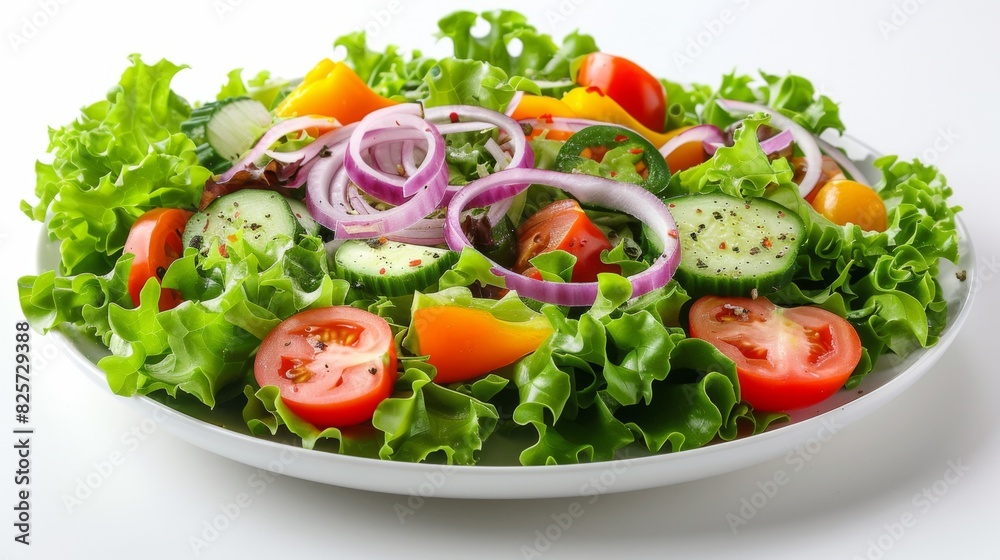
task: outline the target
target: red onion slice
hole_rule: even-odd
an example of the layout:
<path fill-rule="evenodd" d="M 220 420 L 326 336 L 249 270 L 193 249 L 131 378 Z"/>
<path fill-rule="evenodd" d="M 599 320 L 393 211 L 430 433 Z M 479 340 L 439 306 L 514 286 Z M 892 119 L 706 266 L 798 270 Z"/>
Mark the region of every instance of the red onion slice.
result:
<path fill-rule="evenodd" d="M 805 176 L 799 186 L 801 196 L 805 197 L 810 193 L 817 183 L 821 173 L 822 154 L 814 136 L 805 129 L 773 108 L 758 104 L 732 100 L 721 99 L 717 102 L 720 107 L 729 112 L 736 112 L 745 113 L 764 112 L 770 114 L 770 124 L 779 129 L 790 131 L 796 144 L 803 152 L 807 169 Z"/>
<path fill-rule="evenodd" d="M 695 126 L 678 134 L 665 143 L 659 150 L 662 156 L 666 157 L 679 147 L 685 144 L 695 142 L 701 142 L 707 151 L 709 144 L 716 143 L 720 144 L 724 142 L 725 138 L 722 130 L 715 126 L 706 124 Z"/>
<path fill-rule="evenodd" d="M 435 125 L 420 117 L 399 112 L 383 113 L 386 108 L 368 115 L 355 130 L 348 143 L 348 154 L 344 162 L 349 178 L 364 191 L 381 200 L 397 205 L 411 197 L 428 184 L 440 173 L 445 160 L 443 139 Z M 426 137 L 427 154 L 415 173 L 404 178 L 395 173 L 395 164 L 391 172 L 377 169 L 362 157 L 362 150 L 372 145 L 414 139 L 413 130 Z M 447 176 L 446 166 L 443 173 Z"/>
<path fill-rule="evenodd" d="M 845 155 L 840 149 L 816 136 L 815 138 L 817 143 L 823 152 L 827 154 L 832 159 L 855 181 L 866 185 L 871 186 L 869 181 L 852 160 Z"/>
<path fill-rule="evenodd" d="M 596 205 L 628 213 L 648 226 L 662 242 L 664 248 L 651 267 L 628 278 L 633 288 L 632 297 L 637 297 L 663 286 L 669 281 L 679 264 L 680 252 L 676 225 L 665 204 L 653 194 L 638 186 L 583 174 L 569 174 L 546 170 L 511 168 L 472 182 L 457 193 L 448 207 L 444 231 L 447 243 L 452 250 L 460 251 L 471 245 L 461 229 L 461 213 L 469 206 L 480 206 L 498 202 L 515 195 L 532 183 L 545 184 L 565 190 L 583 203 Z M 491 261 L 493 273 L 504 278 L 507 287 L 522 296 L 553 304 L 572 306 L 585 306 L 594 304 L 598 294 L 597 282 L 561 283 L 533 279 L 516 273 Z"/>
<path fill-rule="evenodd" d="M 512 116 L 524 96 L 525 92 L 520 90 L 515 92 L 513 96 L 509 102 L 505 110 L 504 114 L 508 116 L 508 117 Z"/>
<path fill-rule="evenodd" d="M 313 117 L 307 116 L 293 118 L 279 123 L 271 127 L 261 138 L 250 151 L 227 171 L 218 178 L 216 182 L 223 183 L 229 181 L 238 172 L 245 169 L 252 163 L 258 160 L 274 143 L 287 134 L 312 128 L 323 128 L 340 125 L 336 120 L 324 117 Z"/>

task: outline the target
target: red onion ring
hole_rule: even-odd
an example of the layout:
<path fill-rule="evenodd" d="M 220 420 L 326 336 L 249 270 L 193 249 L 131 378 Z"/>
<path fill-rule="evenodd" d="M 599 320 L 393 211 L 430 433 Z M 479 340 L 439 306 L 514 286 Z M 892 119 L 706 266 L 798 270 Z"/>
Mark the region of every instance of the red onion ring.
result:
<path fill-rule="evenodd" d="M 823 152 L 827 154 L 832 159 L 845 171 L 850 175 L 852 180 L 866 185 L 871 186 L 868 180 L 852 160 L 845 155 L 841 150 L 832 144 L 823 140 L 819 137 L 815 137 L 816 142 Z"/>
<path fill-rule="evenodd" d="M 659 151 L 663 157 L 666 157 L 682 145 L 693 142 L 701 142 L 707 152 L 709 143 L 723 143 L 725 140 L 722 130 L 715 126 L 706 124 L 695 126 L 676 135 L 660 147 Z"/>
<path fill-rule="evenodd" d="M 311 128 L 325 128 L 331 126 L 339 126 L 336 120 L 324 117 L 313 117 L 308 116 L 293 118 L 279 123 L 271 127 L 261 138 L 250 151 L 227 171 L 218 178 L 216 182 L 223 183 L 231 180 L 236 173 L 247 168 L 252 163 L 256 161 L 278 140 L 291 132 L 301 131 Z"/>
<path fill-rule="evenodd" d="M 626 212 L 646 224 L 664 244 L 663 252 L 649 268 L 628 278 L 633 288 L 632 297 L 637 297 L 663 286 L 670 280 L 679 263 L 680 251 L 676 225 L 665 204 L 658 198 L 641 187 L 608 179 L 582 174 L 569 174 L 546 170 L 517 168 L 502 171 L 472 182 L 457 193 L 448 207 L 444 231 L 446 241 L 452 250 L 460 251 L 472 245 L 461 230 L 461 214 L 467 207 L 491 204 L 518 194 L 532 183 L 547 184 L 564 190 L 583 202 Z M 506 288 L 516 291 L 519 295 L 545 302 L 569 306 L 592 305 L 598 296 L 597 282 L 563 283 L 538 280 L 518 274 L 491 261 L 493 265 L 492 272 L 505 279 Z"/>

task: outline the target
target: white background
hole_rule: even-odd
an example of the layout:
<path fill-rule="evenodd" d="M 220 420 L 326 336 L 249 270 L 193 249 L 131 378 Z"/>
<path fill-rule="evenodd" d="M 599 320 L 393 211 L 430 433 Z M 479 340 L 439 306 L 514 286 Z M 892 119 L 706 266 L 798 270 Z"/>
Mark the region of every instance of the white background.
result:
<path fill-rule="evenodd" d="M 501 5 L 526 12 L 540 29 L 559 38 L 576 27 L 595 35 L 603 50 L 626 55 L 655 73 L 678 80 L 715 83 L 729 69 L 801 72 L 839 103 L 849 133 L 883 151 L 934 159 L 947 173 L 978 251 L 981 288 L 965 331 L 935 368 L 898 399 L 838 434 L 796 472 L 784 457 L 727 475 L 650 491 L 603 495 L 550 544 L 537 539 L 574 500 L 492 501 L 430 500 L 402 523 L 394 507 L 404 499 L 279 477 L 258 493 L 254 470 L 175 439 L 77 371 L 41 336 L 34 337 L 31 547 L 14 543 L 13 439 L 0 438 L 0 549 L 9 558 L 181 558 L 196 556 L 189 541 L 242 492 L 253 500 L 199 555 L 205 558 L 364 557 L 524 558 L 524 547 L 544 546 L 544 558 L 598 557 L 757 558 L 996 558 L 1000 460 L 996 331 L 998 258 L 994 243 L 1000 238 L 997 129 L 1000 4 L 986 0 L 896 0 L 821 2 L 718 0 L 703 2 L 601 2 L 594 0 L 506 0 Z M 406 2 L 391 16 L 388 1 L 323 3 L 207 0 L 151 5 L 132 2 L 49 2 L 49 16 L 40 0 L 18 0 L 2 4 L 0 157 L 3 164 L 0 210 L 0 327 L 3 362 L 12 363 L 13 324 L 21 315 L 16 301 L 15 278 L 34 271 L 33 247 L 40 227 L 16 211 L 19 199 L 33 200 L 33 162 L 46 151 L 46 125 L 61 125 L 116 83 L 130 52 L 192 64 L 174 84 L 190 100 L 211 97 L 233 66 L 298 76 L 331 51 L 333 38 L 366 25 L 376 46 L 390 42 L 440 53 L 447 45 L 432 46 L 436 20 L 461 2 Z M 792 480 L 734 532 L 726 519 L 780 470 Z M 67 509 L 63 500 L 115 453 L 123 459 L 80 506 Z M 0 428 L 13 429 L 12 367 L 0 385 Z M 949 462 L 969 468 L 958 481 L 944 482 Z M 931 488 L 933 504 L 913 499 Z M 916 523 L 910 528 L 898 524 L 907 513 Z"/>

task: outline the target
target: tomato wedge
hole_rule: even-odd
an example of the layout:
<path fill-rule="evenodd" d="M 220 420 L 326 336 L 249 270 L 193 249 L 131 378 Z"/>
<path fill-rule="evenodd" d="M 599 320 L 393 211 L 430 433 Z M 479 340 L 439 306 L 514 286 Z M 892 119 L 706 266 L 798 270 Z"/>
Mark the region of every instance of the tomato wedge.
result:
<path fill-rule="evenodd" d="M 397 353 L 391 330 L 384 319 L 367 311 L 348 306 L 334 306 L 300 312 L 279 324 L 264 340 L 255 359 L 254 374 L 259 386 L 273 385 L 278 387 L 283 403 L 295 414 L 319 428 L 352 426 L 370 420 L 377 406 L 390 395 L 397 377 Z"/>
<path fill-rule="evenodd" d="M 518 246 L 518 258 L 512 270 L 516 272 L 540 279 L 540 273 L 528 262 L 541 253 L 557 250 L 562 250 L 576 256 L 577 260 L 572 273 L 572 282 L 596 282 L 598 272 L 620 273 L 620 267 L 604 263 L 600 258 L 602 251 L 613 249 L 612 245 L 604 233 L 590 220 L 577 201 L 570 199 L 565 199 L 551 203 L 534 214 L 517 228 Z"/>
<path fill-rule="evenodd" d="M 689 313 L 691 336 L 708 341 L 736 363 L 742 397 L 756 409 L 764 411 L 785 411 L 813 405 L 831 396 L 846 382 L 861 358 L 861 342 L 855 330 L 848 321 L 828 311 L 815 307 L 780 308 L 762 297 L 756 299 L 714 296 L 706 296 L 694 302 Z"/>
<path fill-rule="evenodd" d="M 577 73 L 576 82 L 582 86 L 598 88 L 603 94 L 612 98 L 633 117 L 652 131 L 659 132 L 664 129 L 667 103 L 663 86 L 654 76 L 637 64 L 625 58 L 600 52 L 595 52 L 585 56 Z"/>
<path fill-rule="evenodd" d="M 128 287 L 132 302 L 137 308 L 140 302 L 139 297 L 142 288 L 151 277 L 160 281 L 171 263 L 183 254 L 182 234 L 185 226 L 193 213 L 186 210 L 174 208 L 156 208 L 141 215 L 132 226 L 124 246 L 124 252 L 133 254 L 134 258 L 129 272 Z M 174 308 L 184 300 L 178 291 L 170 289 L 162 289 L 158 303 L 161 311 Z"/>

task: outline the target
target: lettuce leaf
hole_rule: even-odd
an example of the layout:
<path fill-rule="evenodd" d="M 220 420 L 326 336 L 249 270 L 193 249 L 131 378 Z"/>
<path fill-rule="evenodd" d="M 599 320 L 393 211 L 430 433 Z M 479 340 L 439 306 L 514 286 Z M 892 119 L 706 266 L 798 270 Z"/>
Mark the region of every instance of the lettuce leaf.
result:
<path fill-rule="evenodd" d="M 666 130 L 698 124 L 712 124 L 725 129 L 741 120 L 743 115 L 729 113 L 715 103 L 719 98 L 750 102 L 770 106 L 817 135 L 829 129 L 843 133 L 845 128 L 840 118 L 838 105 L 825 95 L 818 94 L 810 81 L 800 76 L 792 74 L 777 76 L 761 72 L 759 77 L 738 74 L 734 71 L 724 75 L 717 89 L 703 84 L 686 85 L 661 79 L 668 97 L 668 106 L 666 118 Z"/>
<path fill-rule="evenodd" d="M 762 113 L 756 113 L 745 118 L 742 125 L 734 133 L 734 146 L 719 148 L 714 157 L 700 165 L 673 175 L 666 191 L 667 196 L 677 196 L 682 194 L 720 191 L 731 196 L 742 198 L 751 198 L 763 196 L 768 185 L 791 182 L 793 173 L 786 160 L 780 159 L 772 163 L 760 146 L 757 135 L 758 129 L 768 123 L 771 117 Z"/>
<path fill-rule="evenodd" d="M 216 96 L 216 100 L 245 96 L 260 102 L 270 110 L 274 109 L 291 90 L 293 86 L 292 81 L 279 78 L 272 78 L 269 71 L 260 71 L 253 77 L 245 81 L 242 77 L 242 69 L 231 70 L 227 75 L 227 81 L 220 89 Z"/>
<path fill-rule="evenodd" d="M 562 45 L 557 45 L 549 35 L 539 33 L 521 13 L 505 10 L 483 12 L 481 16 L 469 11 L 458 11 L 438 21 L 440 32 L 437 36 L 449 38 L 452 42 L 454 58 L 480 61 L 498 68 L 510 76 L 521 76 L 533 81 L 558 82 L 564 83 L 547 85 L 544 93 L 558 95 L 559 89 L 572 87 L 571 63 L 576 58 L 598 50 L 597 46 L 592 37 L 574 32 L 564 38 Z M 489 23 L 490 31 L 481 37 L 473 35 L 472 30 L 480 16 Z M 520 43 L 520 54 L 511 54 L 511 44 L 514 40 Z"/>
<path fill-rule="evenodd" d="M 199 166 L 193 142 L 180 132 L 180 124 L 189 116 L 190 108 L 187 102 L 170 89 L 171 79 L 184 67 L 162 60 L 154 65 L 146 65 L 138 55 L 131 55 L 131 67 L 124 72 L 118 85 L 109 92 L 106 99 L 83 108 L 79 120 L 59 129 L 51 129 L 49 150 L 53 155 L 51 163 L 36 163 L 36 204 L 21 201 L 21 210 L 37 221 L 46 221 L 50 238 L 61 240 L 62 269 L 67 274 L 89 273 L 104 274 L 113 268 L 134 220 L 148 209 L 161 206 L 194 208 L 200 199 L 202 186 L 211 173 Z"/>
<path fill-rule="evenodd" d="M 521 397 L 512 417 L 517 424 L 535 427 L 539 440 L 520 454 L 522 464 L 563 464 L 611 459 L 621 449 L 637 441 L 651 452 L 674 451 L 700 446 L 718 437 L 729 440 L 736 436 L 736 423 L 745 419 L 762 431 L 769 423 L 786 418 L 780 415 L 755 415 L 746 405 L 737 406 L 740 397 L 734 363 L 705 341 L 687 338 L 682 329 L 665 326 L 660 317 L 648 311 L 658 306 L 648 298 L 641 307 L 621 307 L 631 296 L 631 285 L 619 275 L 599 275 L 599 300 L 576 320 L 551 305 L 542 309 L 557 331 L 537 351 L 517 363 L 513 379 Z M 663 299 L 676 298 L 675 290 L 661 293 Z"/>

